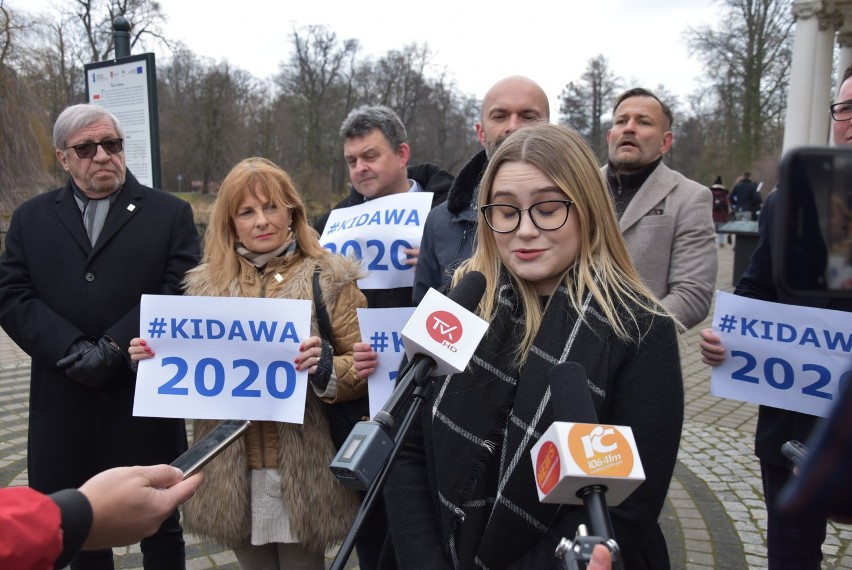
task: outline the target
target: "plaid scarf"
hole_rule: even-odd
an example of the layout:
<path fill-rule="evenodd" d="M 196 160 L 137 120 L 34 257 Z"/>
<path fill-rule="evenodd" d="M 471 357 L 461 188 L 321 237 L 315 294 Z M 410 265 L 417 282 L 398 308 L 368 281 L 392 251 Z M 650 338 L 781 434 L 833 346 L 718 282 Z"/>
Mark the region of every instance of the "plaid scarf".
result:
<path fill-rule="evenodd" d="M 440 507 L 440 525 L 446 548 L 455 568 L 475 566 L 486 568 L 505 567 L 531 548 L 560 516 L 560 506 L 539 503 L 529 451 L 554 420 L 547 374 L 555 364 L 568 360 L 578 361 L 594 370 L 612 332 L 589 295 L 582 306 L 585 323 L 570 304 L 564 286 L 558 289 L 547 304 L 542 323 L 524 367 L 518 371 L 513 348 L 519 345 L 524 330 L 523 311 L 515 290 L 505 276 L 499 292 L 499 303 L 488 332 L 466 370 L 440 380 L 423 421 L 432 428 L 423 430 L 427 448 L 432 448 Z M 589 385 L 598 416 L 602 415 L 607 386 L 598 386 L 592 374 Z"/>

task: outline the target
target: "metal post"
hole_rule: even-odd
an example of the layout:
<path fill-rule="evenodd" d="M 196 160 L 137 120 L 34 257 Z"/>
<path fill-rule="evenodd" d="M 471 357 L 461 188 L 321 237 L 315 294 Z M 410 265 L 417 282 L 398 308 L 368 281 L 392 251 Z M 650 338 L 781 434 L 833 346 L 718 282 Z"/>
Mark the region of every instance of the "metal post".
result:
<path fill-rule="evenodd" d="M 115 57 L 116 59 L 130 56 L 130 29 L 131 27 L 129 22 L 124 16 L 118 16 L 113 21 L 113 34 L 115 50 Z"/>

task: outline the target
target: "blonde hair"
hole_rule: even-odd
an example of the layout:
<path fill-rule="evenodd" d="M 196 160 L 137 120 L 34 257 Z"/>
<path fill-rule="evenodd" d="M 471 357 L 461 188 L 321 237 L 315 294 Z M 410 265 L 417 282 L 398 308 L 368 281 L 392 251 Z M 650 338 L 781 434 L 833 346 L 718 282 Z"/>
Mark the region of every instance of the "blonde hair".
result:
<path fill-rule="evenodd" d="M 318 258 L 328 253 L 320 244 L 317 232 L 308 224 L 305 206 L 289 175 L 277 165 L 264 158 L 254 157 L 242 160 L 231 169 L 220 186 L 217 197 L 211 207 L 209 222 L 205 238 L 203 262 L 209 265 L 210 280 L 214 286 L 225 287 L 238 277 L 240 270 L 239 255 L 236 251 L 237 237 L 233 220 L 238 208 L 249 195 L 258 200 L 258 194 L 262 194 L 276 207 L 289 209 L 291 216 L 291 230 L 303 255 Z"/>
<path fill-rule="evenodd" d="M 501 166 L 508 162 L 521 162 L 537 167 L 574 203 L 570 206 L 577 212 L 579 245 L 575 262 L 561 283 L 567 288 L 569 303 L 582 315 L 581 305 L 588 292 L 595 299 L 617 335 L 625 340 L 639 337 L 634 311 L 637 305 L 655 315 L 670 316 L 641 280 L 631 261 L 615 216 L 615 210 L 593 152 L 579 133 L 569 127 L 549 124 L 538 124 L 515 131 L 502 143 L 488 163 L 480 184 L 478 202 L 480 208 L 490 202 L 492 185 Z M 455 285 L 467 271 L 481 271 L 489 284 L 478 309 L 480 316 L 489 321 L 496 311 L 501 270 L 503 266 L 492 230 L 482 219 L 477 228 L 477 245 L 472 257 L 457 270 L 452 280 Z M 542 322 L 543 310 L 533 285 L 520 278 L 506 267 L 514 282 L 526 316 L 524 338 L 518 349 L 518 363 L 524 362 Z"/>

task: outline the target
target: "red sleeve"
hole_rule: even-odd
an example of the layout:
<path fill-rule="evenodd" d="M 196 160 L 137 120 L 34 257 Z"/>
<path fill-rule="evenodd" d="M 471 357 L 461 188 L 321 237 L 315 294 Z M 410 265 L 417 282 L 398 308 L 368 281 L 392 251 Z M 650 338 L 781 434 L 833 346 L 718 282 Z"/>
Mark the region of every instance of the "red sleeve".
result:
<path fill-rule="evenodd" d="M 14 487 L 0 490 L 0 568 L 18 568 L 51 569 L 63 549 L 60 509 L 49 497 L 27 487 Z"/>

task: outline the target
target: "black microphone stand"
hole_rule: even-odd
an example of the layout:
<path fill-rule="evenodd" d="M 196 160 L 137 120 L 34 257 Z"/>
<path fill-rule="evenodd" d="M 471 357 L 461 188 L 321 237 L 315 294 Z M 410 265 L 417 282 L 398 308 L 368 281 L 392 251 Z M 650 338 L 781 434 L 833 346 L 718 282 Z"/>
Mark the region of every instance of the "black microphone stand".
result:
<path fill-rule="evenodd" d="M 583 501 L 591 533 L 596 536 L 600 537 L 604 540 L 615 539 L 614 532 L 605 496 L 607 489 L 605 485 L 589 485 L 576 493 Z"/>
<path fill-rule="evenodd" d="M 354 547 L 357 535 L 363 523 L 379 496 L 423 404 L 430 396 L 433 386 L 429 379 L 437 363 L 430 359 L 423 359 L 412 365 L 413 373 L 409 376 L 413 379 L 414 389 L 401 385 L 381 411 L 376 414 L 375 421 L 392 430 L 398 413 L 409 400 L 407 396 L 409 391 L 411 396 L 410 402 L 393 440 L 393 446 L 386 462 L 367 491 L 351 527 L 331 565 L 329 570 L 342 570 Z"/>

